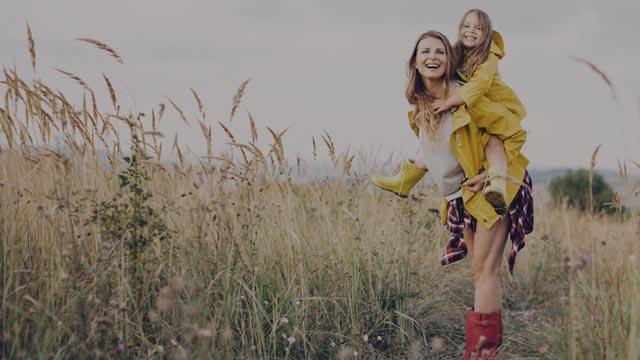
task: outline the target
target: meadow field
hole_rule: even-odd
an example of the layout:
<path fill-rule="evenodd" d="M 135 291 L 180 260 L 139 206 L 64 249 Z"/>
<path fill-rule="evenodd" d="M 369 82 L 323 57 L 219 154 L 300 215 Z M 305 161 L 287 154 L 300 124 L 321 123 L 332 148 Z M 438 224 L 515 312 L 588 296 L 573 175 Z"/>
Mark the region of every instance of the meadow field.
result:
<path fill-rule="evenodd" d="M 122 111 L 109 77 L 101 84 L 89 84 L 70 72 L 60 71 L 83 88 L 84 100 L 79 102 L 36 79 L 24 79 L 17 70 L 5 67 L 0 86 L 2 97 L 0 112 L 0 358 L 13 359 L 85 358 L 110 359 L 460 359 L 464 344 L 464 313 L 474 300 L 468 260 L 443 267 L 438 263 L 448 236 L 437 215 L 440 200 L 433 190 L 422 187 L 406 200 L 374 188 L 367 177 L 383 167 L 364 155 L 334 144 L 329 133 L 320 134 L 309 146 L 330 159 L 332 175 L 320 179 L 302 176 L 316 159 L 298 159 L 284 148 L 285 129 L 273 129 L 253 118 L 233 120 L 250 122 L 251 140 L 243 141 L 235 135 L 232 120 L 248 83 L 238 88 L 227 121 L 209 121 L 197 93 L 193 90 L 196 117 L 169 100 L 143 115 Z M 499 359 L 640 359 L 640 263 L 640 216 L 637 208 L 630 208 L 627 216 L 587 214 L 545 202 L 536 194 L 535 229 L 518 257 L 513 277 L 503 271 L 505 338 Z M 200 128 L 208 151 L 195 158 L 183 153 L 182 139 L 165 137 L 158 127 L 163 118 L 170 116 Z M 108 88 L 110 108 L 99 108 L 92 86 Z M 119 53 L 97 40 L 83 39 L 122 63 Z M 226 137 L 213 140 L 212 127 L 222 128 Z M 36 49 L 31 45 L 32 67 L 36 69 Z M 213 142 L 227 144 L 215 153 Z M 269 139 L 266 146 L 258 146 L 258 139 Z"/>

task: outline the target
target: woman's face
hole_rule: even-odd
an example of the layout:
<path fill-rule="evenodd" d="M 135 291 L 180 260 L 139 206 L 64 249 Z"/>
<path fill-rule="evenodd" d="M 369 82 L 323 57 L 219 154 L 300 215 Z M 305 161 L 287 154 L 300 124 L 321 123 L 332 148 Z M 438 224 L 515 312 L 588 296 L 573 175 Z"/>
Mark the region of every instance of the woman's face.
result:
<path fill-rule="evenodd" d="M 421 40 L 418 44 L 416 50 L 416 64 L 415 66 L 417 70 L 423 78 L 431 80 L 436 80 L 444 77 L 448 59 L 443 42 L 440 40 L 432 37 L 428 37 Z"/>
<path fill-rule="evenodd" d="M 483 38 L 483 33 L 481 25 L 477 15 L 475 12 L 470 12 L 463 21 L 461 25 L 460 32 L 459 36 L 462 43 L 466 48 L 471 49 L 475 48 L 482 42 Z"/>

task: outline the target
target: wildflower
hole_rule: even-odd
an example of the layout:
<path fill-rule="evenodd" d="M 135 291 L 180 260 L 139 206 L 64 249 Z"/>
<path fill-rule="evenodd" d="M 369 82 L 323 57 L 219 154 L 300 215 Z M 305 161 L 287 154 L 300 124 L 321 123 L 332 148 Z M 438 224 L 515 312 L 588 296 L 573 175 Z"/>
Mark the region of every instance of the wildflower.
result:
<path fill-rule="evenodd" d="M 334 341 L 331 341 L 330 343 L 330 347 L 334 348 L 336 345 Z"/>
<path fill-rule="evenodd" d="M 213 336 L 213 334 L 212 330 L 204 328 L 205 329 L 199 329 L 197 332 L 197 336 L 202 339 L 211 339 Z"/>
<path fill-rule="evenodd" d="M 292 345 L 294 344 L 296 340 L 295 337 L 291 336 L 287 338 L 287 340 L 291 346 Z"/>
<path fill-rule="evenodd" d="M 583 267 L 585 267 L 591 264 L 592 261 L 589 255 L 585 254 L 584 253 L 581 257 L 581 263 Z"/>
<path fill-rule="evenodd" d="M 357 355 L 357 351 L 350 347 L 345 347 L 341 348 L 337 355 L 337 359 L 342 360 L 350 360 L 356 357 Z"/>
<path fill-rule="evenodd" d="M 569 265 L 565 262 L 562 262 L 558 264 L 558 269 L 560 272 L 564 272 L 566 271 L 568 266 L 566 265 Z"/>
<path fill-rule="evenodd" d="M 300 301 L 298 300 L 296 300 L 295 303 L 296 307 L 298 305 L 300 305 Z"/>
<path fill-rule="evenodd" d="M 432 352 L 440 352 L 444 350 L 445 350 L 445 344 L 444 339 L 443 339 L 439 337 L 435 337 L 431 339 L 430 344 L 430 345 Z"/>
<path fill-rule="evenodd" d="M 118 343 L 116 347 L 116 351 L 119 353 L 125 352 L 124 351 L 125 349 L 124 344 L 120 343 Z"/>
<path fill-rule="evenodd" d="M 593 320 L 596 321 L 601 321 L 601 316 L 599 314 L 595 314 L 593 317 Z"/>
<path fill-rule="evenodd" d="M 280 320 L 280 324 L 281 324 L 285 325 L 289 323 L 289 321 L 286 317 L 282 317 Z"/>
<path fill-rule="evenodd" d="M 366 342 L 368 341 L 368 335 L 366 334 L 364 335 L 363 336 L 363 341 Z"/>

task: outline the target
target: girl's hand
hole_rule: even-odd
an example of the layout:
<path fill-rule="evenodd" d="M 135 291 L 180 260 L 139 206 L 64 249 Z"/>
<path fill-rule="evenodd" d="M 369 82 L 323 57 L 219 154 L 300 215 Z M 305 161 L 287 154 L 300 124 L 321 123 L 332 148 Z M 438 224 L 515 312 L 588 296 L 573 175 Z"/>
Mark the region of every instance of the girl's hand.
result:
<path fill-rule="evenodd" d="M 487 180 L 487 177 L 485 173 L 482 173 L 466 181 L 461 185 L 465 186 L 469 191 L 476 192 L 482 189 Z"/>
<path fill-rule="evenodd" d="M 451 106 L 448 106 L 447 101 L 443 99 L 436 99 L 438 100 L 434 100 L 432 105 L 432 109 L 436 115 L 444 111 L 448 110 Z"/>

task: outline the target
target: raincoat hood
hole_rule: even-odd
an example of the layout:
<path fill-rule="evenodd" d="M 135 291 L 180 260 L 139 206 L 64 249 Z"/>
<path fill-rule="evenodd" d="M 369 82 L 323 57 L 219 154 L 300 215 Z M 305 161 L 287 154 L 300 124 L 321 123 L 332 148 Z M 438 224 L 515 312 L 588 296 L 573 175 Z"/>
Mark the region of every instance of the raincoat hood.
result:
<path fill-rule="evenodd" d="M 490 50 L 489 51 L 494 54 L 500 59 L 502 59 L 505 55 L 504 46 L 504 42 L 502 36 L 499 32 L 495 31 L 493 31 L 492 41 L 490 46 Z"/>

